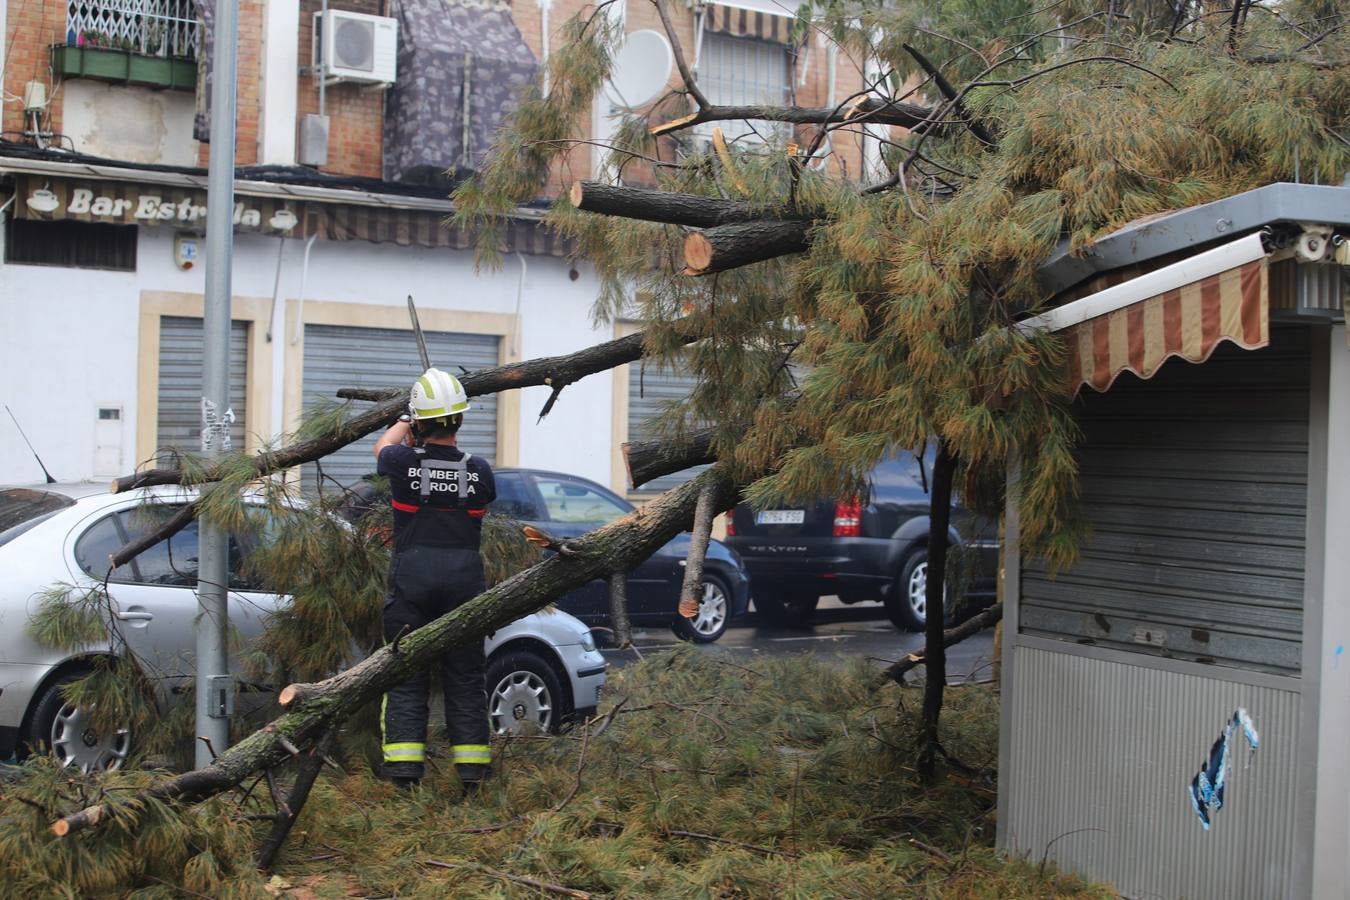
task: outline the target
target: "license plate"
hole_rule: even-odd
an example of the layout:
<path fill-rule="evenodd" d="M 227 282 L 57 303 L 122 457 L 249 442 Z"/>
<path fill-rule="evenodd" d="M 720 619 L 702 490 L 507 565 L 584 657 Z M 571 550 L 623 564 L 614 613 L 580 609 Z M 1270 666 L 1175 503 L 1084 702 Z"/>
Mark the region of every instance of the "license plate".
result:
<path fill-rule="evenodd" d="M 756 513 L 755 522 L 760 525 L 799 524 L 804 523 L 804 510 L 764 510 Z"/>

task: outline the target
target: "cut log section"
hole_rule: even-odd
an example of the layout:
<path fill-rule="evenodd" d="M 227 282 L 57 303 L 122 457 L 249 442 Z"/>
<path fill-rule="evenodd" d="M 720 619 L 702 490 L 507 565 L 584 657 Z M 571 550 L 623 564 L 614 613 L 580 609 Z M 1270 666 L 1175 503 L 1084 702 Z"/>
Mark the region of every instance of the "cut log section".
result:
<path fill-rule="evenodd" d="M 703 228 L 768 219 L 808 219 L 813 217 L 807 213 L 797 214 L 786 207 L 718 199 L 696 195 L 611 185 L 588 181 L 576 181 L 570 188 L 569 197 L 573 207 L 587 212 L 653 222 Z"/>
<path fill-rule="evenodd" d="M 705 275 L 728 270 L 758 262 L 804 251 L 810 246 L 807 237 L 812 222 L 799 220 L 767 220 L 721 226 L 690 234 L 685 240 L 684 251 L 687 275 Z"/>
<path fill-rule="evenodd" d="M 734 106 L 709 106 L 694 113 L 648 127 L 653 136 L 669 134 L 707 122 L 740 120 L 763 121 L 819 125 L 848 123 L 850 115 L 838 107 Z M 866 123 L 914 128 L 932 124 L 928 121 L 933 112 L 933 108 L 902 102 L 873 98 L 866 111 Z"/>

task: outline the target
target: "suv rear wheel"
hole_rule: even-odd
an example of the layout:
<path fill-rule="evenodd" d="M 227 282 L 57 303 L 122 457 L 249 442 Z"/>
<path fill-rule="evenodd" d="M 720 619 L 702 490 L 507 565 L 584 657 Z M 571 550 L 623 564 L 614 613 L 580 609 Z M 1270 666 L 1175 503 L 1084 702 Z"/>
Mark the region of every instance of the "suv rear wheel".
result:
<path fill-rule="evenodd" d="M 895 584 L 884 600 L 888 616 L 899 629 L 911 631 L 923 631 L 926 624 L 928 556 L 927 550 L 922 548 L 914 551 L 907 557 Z M 949 605 L 949 590 L 944 583 L 944 607 Z"/>
<path fill-rule="evenodd" d="M 818 594 L 791 588 L 785 585 L 767 584 L 755 589 L 753 601 L 755 608 L 769 623 L 779 625 L 803 625 L 810 620 L 820 599 Z"/>

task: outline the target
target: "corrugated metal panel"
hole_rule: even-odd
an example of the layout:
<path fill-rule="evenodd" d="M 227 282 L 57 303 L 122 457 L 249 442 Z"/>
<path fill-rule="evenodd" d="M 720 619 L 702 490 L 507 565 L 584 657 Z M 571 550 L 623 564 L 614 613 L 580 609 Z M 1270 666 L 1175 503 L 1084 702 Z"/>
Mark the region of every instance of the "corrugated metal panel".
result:
<path fill-rule="evenodd" d="M 649 440 L 658 434 L 657 426 L 672 405 L 687 399 L 697 383 L 696 376 L 685 370 L 650 362 L 629 364 L 628 419 L 629 441 Z M 701 473 L 708 466 L 698 466 L 659 478 L 640 486 L 639 491 L 644 493 L 665 491 L 684 483 Z"/>
<path fill-rule="evenodd" d="M 321 401 L 336 401 L 336 391 L 344 387 L 381 388 L 403 384 L 410 385 L 422 371 L 416 343 L 410 330 L 318 325 L 305 325 L 303 384 L 306 410 Z M 461 367 L 470 372 L 499 365 L 499 336 L 425 331 L 428 352 L 433 364 L 452 374 L 462 374 Z M 459 446 L 494 463 L 497 443 L 497 395 L 475 397 L 459 434 Z M 320 462 L 327 484 L 351 485 L 375 470 L 372 452 L 377 436 L 371 435 L 334 453 Z M 315 486 L 315 465 L 306 465 L 303 482 L 307 489 Z"/>
<path fill-rule="evenodd" d="M 1075 408 L 1084 434 L 1079 451 L 1083 512 L 1091 529 L 1077 564 L 1051 577 L 1041 564 L 1028 560 L 1023 569 L 1019 615 L 1023 633 L 1140 652 L 1285 673 L 1300 671 L 1301 650 L 1310 377 L 1306 329 L 1276 331 L 1271 347 L 1257 352 L 1222 346 L 1204 366 L 1169 361 L 1150 382 L 1124 375 L 1106 395 L 1085 391 Z"/>
<path fill-rule="evenodd" d="M 1013 677 L 1003 701 L 1015 709 L 1009 754 L 999 775 L 1008 788 L 1004 820 L 1005 848 L 1036 863 L 1045 858 L 1092 879 L 1110 882 L 1126 897 L 1260 899 L 1291 897 L 1298 734 L 1299 693 L 1019 646 L 1013 649 Z M 1260 736 L 1261 748 L 1251 755 L 1240 735 L 1233 745 L 1233 768 L 1222 808 L 1212 814 L 1212 828 L 1204 832 L 1187 790 L 1237 706 L 1247 709 Z"/>
<path fill-rule="evenodd" d="M 203 320 L 199 318 L 166 316 L 160 319 L 159 373 L 156 440 L 159 448 L 173 448 L 181 452 L 201 452 L 201 403 L 203 379 Z M 249 324 L 244 321 L 232 321 L 231 326 L 229 384 L 230 405 L 236 416 L 230 432 L 232 449 L 243 450 L 246 430 L 247 344 Z"/>

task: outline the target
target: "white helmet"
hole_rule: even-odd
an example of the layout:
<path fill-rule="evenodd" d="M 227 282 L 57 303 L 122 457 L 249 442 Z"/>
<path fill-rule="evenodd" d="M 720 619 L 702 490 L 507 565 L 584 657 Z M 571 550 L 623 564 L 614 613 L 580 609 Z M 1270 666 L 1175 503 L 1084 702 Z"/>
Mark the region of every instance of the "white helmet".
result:
<path fill-rule="evenodd" d="M 412 418 L 419 420 L 433 419 L 461 414 L 470 408 L 465 390 L 457 378 L 436 368 L 429 368 L 412 386 L 409 408 Z"/>

